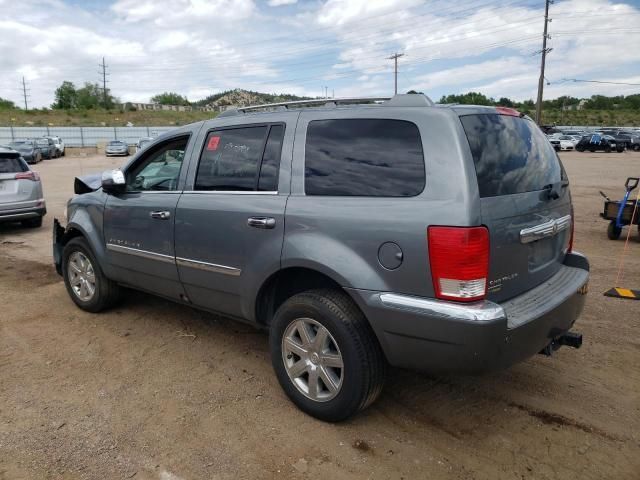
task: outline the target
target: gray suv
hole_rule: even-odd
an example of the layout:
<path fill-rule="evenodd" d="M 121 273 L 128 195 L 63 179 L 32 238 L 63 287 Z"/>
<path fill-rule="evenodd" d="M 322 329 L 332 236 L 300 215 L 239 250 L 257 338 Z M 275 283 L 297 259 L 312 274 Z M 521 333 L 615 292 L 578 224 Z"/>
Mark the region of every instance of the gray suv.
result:
<path fill-rule="evenodd" d="M 436 105 L 423 95 L 398 95 L 390 99 L 352 99 L 297 102 L 240 109 L 166 133 L 136 155 L 122 169 L 75 181 L 76 197 L 69 201 L 67 226 L 54 225 L 54 260 L 73 301 L 82 309 L 96 313 L 116 303 L 123 286 L 143 290 L 191 306 L 228 315 L 268 330 L 273 367 L 281 386 L 297 407 L 325 421 L 341 421 L 371 404 L 381 392 L 388 365 L 436 373 L 477 373 L 507 367 L 540 352 L 550 354 L 562 345 L 580 346 L 581 335 L 569 331 L 583 309 L 589 274 L 587 258 L 572 250 L 573 220 L 571 199 L 565 171 L 551 145 L 531 119 L 506 108 Z"/>

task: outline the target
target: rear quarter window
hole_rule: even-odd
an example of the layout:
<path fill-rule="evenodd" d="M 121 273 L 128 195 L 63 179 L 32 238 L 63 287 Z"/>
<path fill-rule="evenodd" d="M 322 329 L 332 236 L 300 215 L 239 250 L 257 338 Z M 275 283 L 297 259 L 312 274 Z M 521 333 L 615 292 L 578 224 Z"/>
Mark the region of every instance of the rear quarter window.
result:
<path fill-rule="evenodd" d="M 481 197 L 508 195 L 540 190 L 544 189 L 547 185 L 560 182 L 563 176 L 561 164 L 550 142 L 534 123 L 530 119 L 496 114 L 473 114 L 460 117 L 473 157 Z"/>
<path fill-rule="evenodd" d="M 331 119 L 312 121 L 308 124 L 305 152 L 305 195 L 330 196 L 410 197 L 420 194 L 425 186 L 425 171 L 422 144 L 418 127 L 409 121 L 382 119 Z"/>

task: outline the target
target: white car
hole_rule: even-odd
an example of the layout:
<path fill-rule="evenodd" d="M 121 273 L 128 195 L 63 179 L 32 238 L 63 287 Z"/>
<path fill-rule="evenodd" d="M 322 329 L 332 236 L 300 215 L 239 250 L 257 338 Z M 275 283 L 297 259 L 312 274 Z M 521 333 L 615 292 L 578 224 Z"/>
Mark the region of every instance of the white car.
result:
<path fill-rule="evenodd" d="M 577 143 L 577 141 L 571 136 L 567 135 L 563 135 L 556 138 L 561 141 L 560 142 L 560 149 L 563 150 L 574 150 Z"/>
<path fill-rule="evenodd" d="M 63 141 L 60 137 L 56 136 L 48 136 L 50 137 L 45 137 L 53 140 L 56 149 L 57 155 L 58 156 L 64 156 L 65 154 L 65 145 Z"/>

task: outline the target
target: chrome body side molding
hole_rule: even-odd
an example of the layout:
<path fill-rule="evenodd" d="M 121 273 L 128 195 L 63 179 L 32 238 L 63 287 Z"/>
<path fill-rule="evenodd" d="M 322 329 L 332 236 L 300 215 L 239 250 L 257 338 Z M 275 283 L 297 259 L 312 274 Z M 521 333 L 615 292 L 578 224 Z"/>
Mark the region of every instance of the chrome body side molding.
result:
<path fill-rule="evenodd" d="M 178 257 L 176 257 L 176 263 L 180 266 L 197 269 L 205 271 L 224 274 L 234 276 L 239 276 L 241 273 L 241 269 L 234 267 L 216 264 L 200 261 Z"/>
<path fill-rule="evenodd" d="M 137 256 L 143 258 L 171 263 L 175 263 L 175 258 L 174 256 L 162 254 L 130 247 L 109 243 L 107 243 L 106 248 L 110 251 Z"/>

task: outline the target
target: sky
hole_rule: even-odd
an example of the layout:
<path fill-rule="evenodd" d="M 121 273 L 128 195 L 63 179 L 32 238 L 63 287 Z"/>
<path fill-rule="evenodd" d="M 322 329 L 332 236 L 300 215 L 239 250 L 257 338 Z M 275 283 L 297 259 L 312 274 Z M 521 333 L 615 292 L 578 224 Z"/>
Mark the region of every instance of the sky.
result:
<path fill-rule="evenodd" d="M 422 92 L 437 100 L 444 94 L 478 91 L 496 98 L 535 99 L 538 84 L 545 0 L 457 0 L 169 0 L 0 0 L 0 96 L 23 106 L 22 77 L 28 89 L 30 107 L 48 107 L 54 100 L 54 89 L 67 79 L 77 85 L 102 81 L 99 64 L 105 56 L 110 90 L 123 101 L 147 102 L 154 94 L 173 90 L 193 101 L 227 89 L 240 88 L 262 92 L 322 96 L 326 93 L 337 97 L 391 95 L 394 89 L 393 62 L 387 58 L 397 52 L 405 54 L 399 60 L 398 90 L 402 93 L 412 89 Z M 545 99 L 566 95 L 581 97 L 640 93 L 640 86 L 576 82 L 572 79 L 640 84 L 640 0 L 557 0 L 550 6 L 550 14 Z"/>

